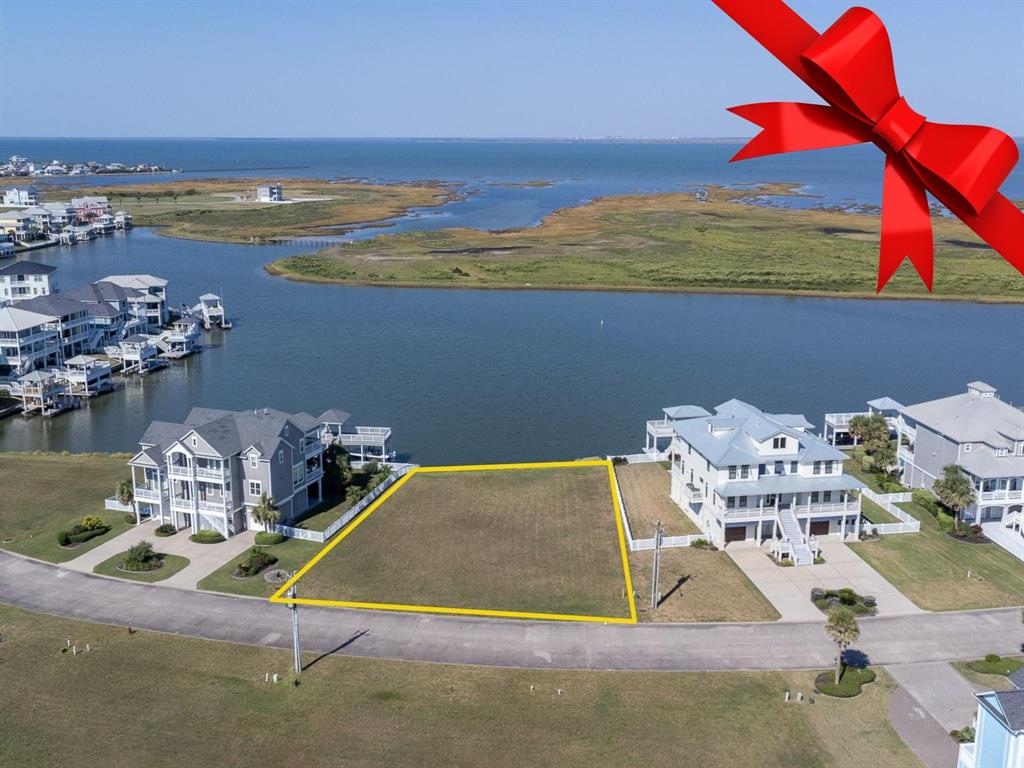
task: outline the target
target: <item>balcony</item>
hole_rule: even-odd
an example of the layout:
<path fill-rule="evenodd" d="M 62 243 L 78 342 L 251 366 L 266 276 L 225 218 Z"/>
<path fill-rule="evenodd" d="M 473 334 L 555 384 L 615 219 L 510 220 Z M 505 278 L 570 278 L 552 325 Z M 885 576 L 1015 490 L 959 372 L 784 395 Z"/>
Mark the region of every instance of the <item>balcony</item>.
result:
<path fill-rule="evenodd" d="M 167 497 L 167 490 L 158 488 L 153 486 L 137 486 L 134 490 L 134 496 L 137 501 L 158 503 Z"/>
<path fill-rule="evenodd" d="M 172 476 L 185 477 L 189 478 L 193 477 L 193 468 L 187 465 L 169 464 L 168 467 L 168 474 Z"/>
<path fill-rule="evenodd" d="M 319 454 L 322 449 L 322 445 L 318 440 L 316 441 L 311 440 L 306 442 L 303 449 L 304 455 L 308 457 Z"/>
<path fill-rule="evenodd" d="M 170 499 L 170 507 L 174 510 L 189 512 L 194 512 L 196 509 L 196 503 L 194 499 L 187 499 L 176 496 Z"/>
<path fill-rule="evenodd" d="M 684 485 L 684 491 L 690 500 L 696 502 L 704 502 L 704 494 L 703 489 L 692 484 L 688 483 Z"/>
<path fill-rule="evenodd" d="M 666 419 L 648 420 L 646 423 L 647 433 L 657 437 L 670 437 L 674 436 L 674 430 L 670 422 Z"/>
<path fill-rule="evenodd" d="M 1011 490 L 1004 489 L 1000 490 L 988 491 L 982 491 L 979 495 L 980 502 L 993 501 L 1019 501 L 1024 500 L 1024 489 Z"/>
<path fill-rule="evenodd" d="M 198 499 L 197 506 L 198 510 L 202 512 L 213 512 L 221 514 L 226 514 L 227 510 L 227 499 L 223 498 Z"/>
<path fill-rule="evenodd" d="M 197 466 L 195 469 L 195 477 L 218 480 L 223 482 L 225 480 L 226 472 L 225 468 L 210 468 Z"/>
<path fill-rule="evenodd" d="M 308 469 L 305 476 L 305 483 L 314 482 L 321 479 L 323 476 L 323 471 L 321 467 L 317 467 L 312 469 Z"/>

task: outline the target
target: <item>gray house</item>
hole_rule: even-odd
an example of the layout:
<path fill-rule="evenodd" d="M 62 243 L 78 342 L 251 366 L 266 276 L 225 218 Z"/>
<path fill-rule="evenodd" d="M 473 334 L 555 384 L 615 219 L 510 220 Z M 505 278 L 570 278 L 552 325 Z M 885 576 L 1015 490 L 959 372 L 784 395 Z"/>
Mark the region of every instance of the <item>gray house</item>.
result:
<path fill-rule="evenodd" d="M 290 414 L 268 408 L 238 412 L 194 407 L 183 423 L 152 422 L 140 440 L 141 450 L 129 461 L 139 516 L 195 530 L 215 530 L 227 537 L 255 526 L 250 514 L 264 493 L 273 498 L 281 513 L 280 524 L 293 525 L 323 499 L 323 454 L 326 444 L 339 443 L 343 425 L 338 422 L 340 411 L 328 411 L 317 419 L 306 413 Z"/>
<path fill-rule="evenodd" d="M 999 399 L 996 389 L 980 380 L 968 384 L 965 393 L 904 407 L 898 429 L 899 443 L 898 460 L 906 485 L 929 489 L 947 464 L 958 464 L 973 481 L 977 492 L 978 502 L 966 511 L 966 517 L 979 523 L 998 521 L 1013 532 L 1020 533 L 1024 490 L 1024 413 Z"/>

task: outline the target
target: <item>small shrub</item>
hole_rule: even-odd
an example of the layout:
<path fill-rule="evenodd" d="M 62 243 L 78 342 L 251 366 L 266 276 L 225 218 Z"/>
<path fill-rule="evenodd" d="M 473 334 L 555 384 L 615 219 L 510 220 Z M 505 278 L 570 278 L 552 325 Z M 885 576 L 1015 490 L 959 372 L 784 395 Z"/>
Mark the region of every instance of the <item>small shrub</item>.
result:
<path fill-rule="evenodd" d="M 138 522 L 136 516 L 132 513 L 126 513 L 123 518 L 125 523 L 129 525 L 134 525 Z"/>
<path fill-rule="evenodd" d="M 70 534 L 66 531 L 60 531 L 57 535 L 57 539 L 60 546 L 68 546 L 70 543 Z"/>
<path fill-rule="evenodd" d="M 986 654 L 985 659 L 986 663 L 997 663 L 1001 661 L 1001 657 L 997 654 Z"/>
<path fill-rule="evenodd" d="M 969 743 L 975 741 L 975 729 L 971 726 L 965 726 L 964 728 L 957 730 L 950 731 L 950 736 L 959 743 Z"/>
<path fill-rule="evenodd" d="M 269 546 L 279 544 L 285 541 L 287 537 L 280 533 L 274 532 L 267 532 L 257 532 L 254 537 L 256 545 Z"/>
<path fill-rule="evenodd" d="M 147 541 L 141 541 L 129 548 L 124 559 L 120 564 L 121 569 L 128 571 L 148 571 L 156 569 L 162 564 L 151 543 Z"/>
<path fill-rule="evenodd" d="M 819 555 L 814 558 L 813 563 L 814 564 L 823 564 L 826 562 L 824 557 L 821 555 Z"/>
<path fill-rule="evenodd" d="M 827 592 L 824 588 L 818 587 L 813 587 L 810 594 L 812 602 L 816 602 L 827 597 Z"/>
<path fill-rule="evenodd" d="M 210 544 L 219 543 L 225 541 L 224 536 L 219 532 L 215 530 L 202 530 L 193 534 L 189 537 L 191 542 L 202 544 Z"/>
<path fill-rule="evenodd" d="M 857 594 L 850 588 L 843 588 L 838 591 L 838 597 L 841 604 L 848 606 L 854 605 L 857 601 Z"/>
<path fill-rule="evenodd" d="M 379 464 L 376 460 L 372 460 L 363 466 L 362 471 L 367 475 L 372 476 L 376 474 L 379 470 Z"/>
<path fill-rule="evenodd" d="M 105 526 L 101 528 L 97 528 L 89 530 L 81 530 L 81 526 L 75 526 L 70 533 L 69 538 L 69 543 L 83 543 L 91 539 L 109 532 L 110 528 Z M 76 533 L 76 528 L 80 529 Z"/>
<path fill-rule="evenodd" d="M 628 464 L 628 460 L 622 456 L 616 456 L 611 459 L 612 465 L 618 466 Z"/>
<path fill-rule="evenodd" d="M 690 544 L 690 547 L 701 550 L 713 551 L 717 551 L 717 546 L 705 539 L 701 538 L 694 541 Z"/>
<path fill-rule="evenodd" d="M 873 682 L 876 678 L 876 673 L 869 668 L 859 669 L 848 665 L 844 665 L 838 686 L 834 682 L 834 672 L 824 672 L 816 678 L 815 687 L 819 693 L 835 697 L 850 698 L 859 695 L 863 685 Z"/>
<path fill-rule="evenodd" d="M 236 566 L 235 575 L 244 577 L 256 575 L 263 570 L 277 562 L 277 558 L 269 554 L 258 546 L 254 546 L 249 551 L 246 557 Z"/>
<path fill-rule="evenodd" d="M 96 516 L 85 516 L 82 521 L 81 525 L 82 531 L 96 530 L 105 527 L 102 519 Z"/>
<path fill-rule="evenodd" d="M 825 612 L 831 607 L 831 603 L 828 599 L 824 598 L 820 598 L 812 601 L 817 608 L 822 611 Z"/>
<path fill-rule="evenodd" d="M 792 558 L 785 558 L 779 561 L 778 565 L 782 567 L 794 567 L 794 562 Z"/>
<path fill-rule="evenodd" d="M 154 534 L 159 537 L 167 537 L 175 534 L 177 530 L 173 524 L 165 523 L 159 526 L 154 530 Z"/>

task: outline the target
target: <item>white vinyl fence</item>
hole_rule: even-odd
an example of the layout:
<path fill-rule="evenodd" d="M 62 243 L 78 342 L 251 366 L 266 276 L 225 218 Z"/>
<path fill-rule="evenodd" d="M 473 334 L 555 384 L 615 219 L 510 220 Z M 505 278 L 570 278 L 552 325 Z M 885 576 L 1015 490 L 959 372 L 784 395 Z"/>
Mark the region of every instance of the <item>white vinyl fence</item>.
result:
<path fill-rule="evenodd" d="M 411 464 L 388 464 L 395 470 L 390 475 L 355 505 L 349 509 L 323 531 L 315 531 L 283 525 L 275 525 L 273 530 L 290 538 L 313 541 L 322 543 L 327 541 L 331 538 L 366 509 L 389 488 L 412 469 L 419 465 Z"/>
<path fill-rule="evenodd" d="M 920 522 L 896 504 L 912 501 L 912 494 L 908 492 L 899 493 L 879 494 L 868 488 L 864 488 L 861 493 L 868 499 L 884 509 L 890 514 L 897 518 L 901 522 L 877 524 L 867 522 L 863 524 L 862 529 L 882 534 L 895 534 L 920 532 Z"/>
<path fill-rule="evenodd" d="M 615 491 L 619 506 L 624 531 L 629 551 L 640 551 L 653 550 L 655 545 L 655 538 L 637 539 L 633 538 L 632 532 L 629 524 L 626 507 L 618 483 L 617 475 L 615 475 Z M 662 536 L 662 548 L 685 547 L 689 546 L 696 540 L 706 538 L 702 533 L 696 535 L 674 536 Z M 626 459 L 628 463 L 646 463 L 655 462 L 659 460 L 647 454 L 630 454 L 632 455 L 619 456 Z"/>

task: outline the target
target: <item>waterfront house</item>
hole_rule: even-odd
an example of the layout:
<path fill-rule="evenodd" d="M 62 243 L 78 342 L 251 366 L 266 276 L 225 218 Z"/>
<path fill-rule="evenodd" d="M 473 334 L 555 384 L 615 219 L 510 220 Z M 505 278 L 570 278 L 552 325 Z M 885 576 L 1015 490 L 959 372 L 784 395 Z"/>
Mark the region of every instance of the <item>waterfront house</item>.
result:
<path fill-rule="evenodd" d="M 18 261 L 0 268 L 0 306 L 40 296 L 50 295 L 57 292 L 56 267 L 29 261 Z"/>
<path fill-rule="evenodd" d="M 110 213 L 110 206 L 106 196 L 83 196 L 85 197 L 72 198 L 70 204 L 73 209 L 78 220 L 83 223 L 90 222 L 102 215 Z"/>
<path fill-rule="evenodd" d="M 50 416 L 58 414 L 74 406 L 74 398 L 68 393 L 66 385 L 59 377 L 55 370 L 35 370 L 18 377 L 15 392 L 20 398 L 22 402 L 23 413 L 29 415 L 37 412 L 44 416 Z"/>
<path fill-rule="evenodd" d="M 346 426 L 351 414 L 336 409 L 332 409 L 321 414 L 318 418 L 322 425 L 321 436 L 324 442 L 339 445 L 346 451 L 353 466 L 358 467 L 370 462 L 382 462 L 391 460 L 396 456 L 391 444 L 392 432 L 391 427 L 363 426 Z"/>
<path fill-rule="evenodd" d="M 897 432 L 904 406 L 899 402 L 889 397 L 882 397 L 867 402 L 868 410 L 864 411 L 839 413 L 825 413 L 825 420 L 823 437 L 833 445 L 857 445 L 858 441 L 850 432 L 850 423 L 854 417 L 860 416 L 868 417 L 878 413 L 884 417 L 890 429 L 891 436 L 895 437 Z"/>
<path fill-rule="evenodd" d="M 0 230 L 11 240 L 16 243 L 21 242 L 28 242 L 34 239 L 36 235 L 33 216 L 25 211 L 6 211 L 0 212 Z"/>
<path fill-rule="evenodd" d="M 220 296 L 211 293 L 207 293 L 199 296 L 199 304 L 191 310 L 202 319 L 203 326 L 209 331 L 213 325 L 221 327 L 225 327 L 226 319 L 223 304 Z"/>
<path fill-rule="evenodd" d="M 95 232 L 102 234 L 108 234 L 116 229 L 114 216 L 108 213 L 103 213 L 93 218 L 91 226 Z"/>
<path fill-rule="evenodd" d="M 58 332 L 51 326 L 51 317 L 22 309 L 16 306 L 0 306 L 0 382 L 9 383 L 18 377 L 43 366 L 56 357 L 59 344 Z"/>
<path fill-rule="evenodd" d="M 36 238 L 49 234 L 53 229 L 52 214 L 48 209 L 42 206 L 33 206 L 28 208 L 24 209 L 22 213 L 30 217 L 31 227 Z"/>
<path fill-rule="evenodd" d="M 58 379 L 64 383 L 69 395 L 91 397 L 108 391 L 113 388 L 112 369 L 109 362 L 89 355 L 78 355 L 66 361 L 63 369 L 58 372 Z"/>
<path fill-rule="evenodd" d="M 146 274 L 136 275 L 113 275 L 102 278 L 99 282 L 108 282 L 126 288 L 134 289 L 139 293 L 129 296 L 129 303 L 134 315 L 146 324 L 147 332 L 155 332 L 167 324 L 169 316 L 166 300 L 166 287 L 168 283 L 166 279 Z"/>
<path fill-rule="evenodd" d="M 263 185 L 257 187 L 257 201 L 262 202 L 284 202 L 283 187 L 279 184 L 272 185 Z"/>
<path fill-rule="evenodd" d="M 90 305 L 93 327 L 98 335 L 92 347 L 96 349 L 117 343 L 125 337 L 145 331 L 148 326 L 147 322 L 138 318 L 133 310 L 130 299 L 145 295 L 135 289 L 121 287 L 113 283 L 100 281 L 71 290 L 66 295 L 71 298 Z"/>
<path fill-rule="evenodd" d="M 172 322 L 171 327 L 157 336 L 154 340 L 163 357 L 175 359 L 186 357 L 201 349 L 198 340 L 201 334 L 199 320 L 191 315 L 183 315 Z"/>
<path fill-rule="evenodd" d="M 15 244 L 5 239 L 3 235 L 0 235 L 0 259 L 7 258 L 13 258 L 16 253 Z"/>
<path fill-rule="evenodd" d="M 59 366 L 66 360 L 80 354 L 90 351 L 94 348 L 92 321 L 89 305 L 60 294 L 52 294 L 37 297 L 20 302 L 18 308 L 49 317 L 46 327 L 57 331 L 58 337 L 57 355 L 54 363 Z"/>
<path fill-rule="evenodd" d="M 736 399 L 717 405 L 713 414 L 696 405 L 664 409 L 665 419 L 648 425 L 648 448 L 653 438 L 663 440 L 668 429 L 672 434 L 664 453 L 670 461 L 671 498 L 701 529 L 710 541 L 721 547 L 734 542 L 752 542 L 765 546 L 780 559 L 791 558 L 798 566 L 812 563 L 820 537 L 848 538 L 859 535 L 861 515 L 860 482 L 843 472 L 843 453 L 808 431 L 814 427 L 800 414 L 770 414 Z"/>
<path fill-rule="evenodd" d="M 7 207 L 26 207 L 38 205 L 41 199 L 36 187 L 30 186 L 26 188 L 11 188 L 4 191 L 2 197 L 2 206 Z"/>
<path fill-rule="evenodd" d="M 104 348 L 105 354 L 112 359 L 118 361 L 122 364 L 121 374 L 136 374 L 145 375 L 158 368 L 165 366 L 167 363 L 159 358 L 160 351 L 151 337 L 140 334 L 134 334 Z"/>
<path fill-rule="evenodd" d="M 42 207 L 50 213 L 52 228 L 58 230 L 72 226 L 76 223 L 75 213 L 74 209 L 69 203 L 63 202 L 53 202 L 51 203 L 42 203 L 40 207 Z"/>
<path fill-rule="evenodd" d="M 132 228 L 132 216 L 124 211 L 117 211 L 114 215 L 114 223 L 116 228 L 124 230 Z"/>
<path fill-rule="evenodd" d="M 1024 690 L 1018 689 L 1007 691 L 994 691 L 975 694 L 978 704 L 975 720 L 975 738 L 973 742 L 960 744 L 957 768 L 1024 768 Z"/>

